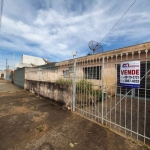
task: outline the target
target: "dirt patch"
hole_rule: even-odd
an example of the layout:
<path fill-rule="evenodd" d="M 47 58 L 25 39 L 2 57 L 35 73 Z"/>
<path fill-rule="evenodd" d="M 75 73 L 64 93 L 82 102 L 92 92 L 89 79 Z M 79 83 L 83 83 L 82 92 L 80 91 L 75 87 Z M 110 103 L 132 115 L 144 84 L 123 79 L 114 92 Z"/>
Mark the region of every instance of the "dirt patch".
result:
<path fill-rule="evenodd" d="M 77 150 L 144 150 L 144 147 L 139 143 L 137 141 L 133 142 L 114 133 L 106 129 L 101 126 L 86 119 L 70 112 L 62 108 L 55 104 L 51 103 L 51 101 L 40 98 L 23 90 L 24 91 L 12 93 L 10 92 L 5 92 L 5 96 L 1 96 L 1 91 L 0 94 L 0 116 L 0 149 L 3 150 L 54 150 L 52 149 L 61 150 L 68 150 L 72 149 Z"/>
<path fill-rule="evenodd" d="M 14 106 L 11 110 L 12 114 L 24 113 L 29 112 L 29 109 L 28 109 L 23 106 Z"/>

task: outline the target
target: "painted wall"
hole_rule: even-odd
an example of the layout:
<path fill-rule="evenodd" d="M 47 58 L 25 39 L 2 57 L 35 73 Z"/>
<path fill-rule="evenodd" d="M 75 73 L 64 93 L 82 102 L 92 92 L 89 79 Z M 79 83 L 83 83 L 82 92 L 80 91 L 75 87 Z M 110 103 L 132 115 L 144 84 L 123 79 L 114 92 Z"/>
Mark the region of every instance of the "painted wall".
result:
<path fill-rule="evenodd" d="M 14 84 L 20 87 L 24 88 L 24 84 L 25 74 L 25 68 L 20 68 L 14 71 Z"/>
<path fill-rule="evenodd" d="M 35 65 L 42 65 L 46 64 L 44 60 L 42 59 L 44 58 L 34 57 L 36 56 L 23 55 L 21 61 L 21 63 L 26 64 L 31 64 L 31 63 Z"/>

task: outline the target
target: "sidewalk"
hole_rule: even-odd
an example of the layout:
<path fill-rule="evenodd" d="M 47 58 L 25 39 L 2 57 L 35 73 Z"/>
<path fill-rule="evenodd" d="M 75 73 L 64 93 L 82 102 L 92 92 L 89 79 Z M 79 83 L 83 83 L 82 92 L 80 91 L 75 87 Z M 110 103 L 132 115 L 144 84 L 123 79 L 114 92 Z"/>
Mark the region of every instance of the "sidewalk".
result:
<path fill-rule="evenodd" d="M 76 114 L 70 112 L 53 103 L 53 102 L 47 99 L 40 98 L 35 95 L 24 90 L 6 81 L 0 80 L 0 150 L 146 150 L 143 146 L 135 141 L 127 139 L 115 134 L 108 129 L 106 129 L 97 124 L 90 121 Z"/>

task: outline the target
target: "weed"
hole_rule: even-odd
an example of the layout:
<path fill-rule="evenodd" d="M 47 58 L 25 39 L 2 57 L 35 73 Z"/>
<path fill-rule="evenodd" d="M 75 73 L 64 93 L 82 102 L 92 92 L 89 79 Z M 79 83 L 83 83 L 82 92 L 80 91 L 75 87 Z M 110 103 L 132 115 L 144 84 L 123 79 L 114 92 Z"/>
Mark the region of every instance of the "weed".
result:
<path fill-rule="evenodd" d="M 145 145 L 142 147 L 146 150 L 150 150 L 150 148 L 147 148 L 149 147 Z"/>
<path fill-rule="evenodd" d="M 61 84 L 68 84 L 66 85 L 70 84 L 69 85 L 73 83 L 72 79 L 65 79 L 59 78 L 61 79 L 56 80 L 56 83 Z"/>
<path fill-rule="evenodd" d="M 40 126 L 35 129 L 39 132 L 42 132 L 43 130 L 43 126 Z"/>
<path fill-rule="evenodd" d="M 108 128 L 104 128 L 108 131 L 110 131 L 110 129 Z"/>

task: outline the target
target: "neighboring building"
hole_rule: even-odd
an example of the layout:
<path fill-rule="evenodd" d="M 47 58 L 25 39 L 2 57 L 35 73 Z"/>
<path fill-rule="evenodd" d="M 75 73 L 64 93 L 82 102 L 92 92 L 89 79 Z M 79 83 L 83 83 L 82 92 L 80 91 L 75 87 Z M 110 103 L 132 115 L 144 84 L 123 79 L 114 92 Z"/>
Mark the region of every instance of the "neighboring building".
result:
<path fill-rule="evenodd" d="M 0 78 L 1 78 L 5 79 L 6 77 L 6 71 L 0 70 Z"/>
<path fill-rule="evenodd" d="M 22 57 L 20 63 L 16 65 L 16 68 L 31 67 L 38 66 L 46 64 L 45 59 L 33 56 L 27 55 L 22 55 Z"/>
<path fill-rule="evenodd" d="M 6 72 L 6 80 L 7 80 L 13 83 L 14 77 L 14 71 L 10 69 L 7 69 Z"/>
<path fill-rule="evenodd" d="M 24 88 L 25 76 L 25 72 L 27 68 L 28 67 L 24 67 L 22 68 L 18 68 L 18 69 L 14 71 L 14 84 L 20 87 Z"/>
<path fill-rule="evenodd" d="M 59 69 L 56 67 L 55 66 L 55 61 L 54 63 L 50 63 L 39 66 L 33 67 L 25 67 L 19 68 L 14 71 L 14 84 L 20 87 L 24 88 L 25 84 L 25 79 L 27 78 L 32 80 L 32 77 L 34 77 L 34 80 L 39 80 L 39 76 L 40 78 L 38 71 L 41 70 L 42 70 L 43 73 L 45 69 L 45 71 L 46 73 L 49 69 L 49 73 L 52 69 L 56 71 Z M 48 76 L 46 76 L 45 79 L 48 79 Z M 29 77 L 28 75 L 29 72 Z"/>

